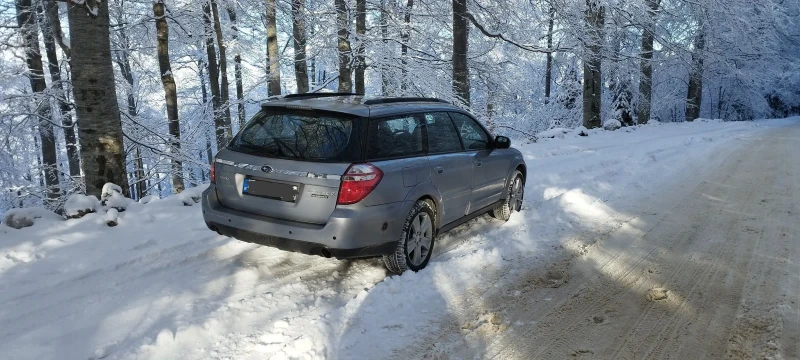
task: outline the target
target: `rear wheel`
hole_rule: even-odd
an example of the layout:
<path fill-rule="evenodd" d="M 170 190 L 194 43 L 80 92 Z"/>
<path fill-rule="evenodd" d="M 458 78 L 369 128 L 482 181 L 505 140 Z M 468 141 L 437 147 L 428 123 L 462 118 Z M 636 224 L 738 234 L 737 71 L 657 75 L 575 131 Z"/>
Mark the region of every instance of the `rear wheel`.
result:
<path fill-rule="evenodd" d="M 401 274 L 407 270 L 418 271 L 426 267 L 431 257 L 435 239 L 435 213 L 433 205 L 430 201 L 420 200 L 412 208 L 404 223 L 399 241 L 394 253 L 390 255 L 384 255 L 383 260 L 387 268 L 392 272 L 397 274 Z"/>
<path fill-rule="evenodd" d="M 515 171 L 514 175 L 511 181 L 509 182 L 508 195 L 504 201 L 494 209 L 492 211 L 492 216 L 500 220 L 507 221 L 509 220 L 512 213 L 516 211 L 520 211 L 521 209 L 524 196 L 524 179 L 522 173 L 519 171 Z"/>

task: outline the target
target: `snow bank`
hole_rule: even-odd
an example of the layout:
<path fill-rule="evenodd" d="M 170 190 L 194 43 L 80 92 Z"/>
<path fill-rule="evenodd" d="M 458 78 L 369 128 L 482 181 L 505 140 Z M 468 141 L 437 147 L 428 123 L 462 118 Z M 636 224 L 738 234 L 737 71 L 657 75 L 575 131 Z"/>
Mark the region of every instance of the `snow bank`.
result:
<path fill-rule="evenodd" d="M 24 208 L 20 209 L 11 209 L 6 212 L 4 218 L 4 223 L 8 226 L 15 229 L 20 229 L 32 226 L 40 219 L 52 221 L 62 221 L 63 219 L 61 216 L 49 210 L 42 208 Z"/>

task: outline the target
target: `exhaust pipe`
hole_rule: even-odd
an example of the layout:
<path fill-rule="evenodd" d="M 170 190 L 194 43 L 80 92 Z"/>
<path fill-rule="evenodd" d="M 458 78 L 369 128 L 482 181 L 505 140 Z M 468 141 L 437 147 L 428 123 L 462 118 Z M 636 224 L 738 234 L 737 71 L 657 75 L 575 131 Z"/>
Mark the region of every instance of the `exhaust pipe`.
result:
<path fill-rule="evenodd" d="M 330 251 L 327 247 L 323 247 L 320 251 L 320 255 L 323 257 L 327 258 L 331 258 L 332 256 L 331 252 Z"/>

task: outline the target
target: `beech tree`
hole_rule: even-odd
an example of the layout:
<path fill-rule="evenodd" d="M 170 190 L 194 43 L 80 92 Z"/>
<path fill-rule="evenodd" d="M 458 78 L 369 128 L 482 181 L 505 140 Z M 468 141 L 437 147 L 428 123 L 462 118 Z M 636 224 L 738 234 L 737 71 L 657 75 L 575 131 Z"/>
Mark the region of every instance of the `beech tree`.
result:
<path fill-rule="evenodd" d="M 453 0 L 452 4 L 453 26 L 452 55 L 452 80 L 454 97 L 461 103 L 466 106 L 470 106 L 470 86 L 468 58 L 469 40 L 469 24 L 467 18 L 467 0 Z"/>
<path fill-rule="evenodd" d="M 62 76 L 58 57 L 56 44 L 62 35 L 55 2 L 49 1 L 42 1 L 39 6 L 39 23 L 42 33 L 51 81 L 50 90 L 55 95 L 61 118 L 61 123 L 64 133 L 69 173 L 73 180 L 80 181 L 81 172 L 75 121 L 72 116 L 68 98 L 68 92 L 66 86 L 66 81 L 62 80 Z M 67 47 L 62 41 L 62 50 Z"/>
<path fill-rule="evenodd" d="M 294 66 L 297 89 L 297 93 L 307 93 L 309 90 L 309 85 L 307 64 L 306 43 L 306 23 L 305 0 L 292 0 L 292 34 L 295 57 Z"/>
<path fill-rule="evenodd" d="M 269 66 L 269 95 L 272 96 L 280 95 L 282 91 L 281 88 L 280 63 L 280 56 L 278 46 L 277 29 L 276 0 L 266 0 L 266 17 L 267 39 Z"/>
<path fill-rule="evenodd" d="M 169 29 L 165 12 L 166 7 L 163 0 L 154 0 L 153 5 L 153 11 L 156 22 L 157 48 L 157 55 L 163 88 L 164 89 L 167 115 L 169 126 L 168 126 L 171 143 L 171 150 L 173 154 L 179 153 L 181 146 L 180 141 L 181 135 L 180 124 L 178 116 L 178 106 L 176 85 L 172 71 L 169 56 Z M 182 162 L 176 157 L 172 157 L 172 183 L 174 192 L 179 193 L 183 191 L 184 187 L 182 175 Z"/>
<path fill-rule="evenodd" d="M 114 183 L 122 188 L 125 195 L 129 195 L 128 181 L 126 171 L 122 129 L 118 103 L 117 103 L 115 82 L 108 79 L 114 79 L 110 42 L 110 27 L 107 1 L 87 0 L 69 7 L 69 29 L 71 36 L 71 82 L 76 95 L 74 100 L 76 112 L 80 124 L 78 133 L 81 147 L 81 162 L 85 176 L 86 193 L 99 196 L 105 183 Z"/>
<path fill-rule="evenodd" d="M 637 118 L 639 124 L 645 124 L 649 121 L 651 113 L 653 68 L 652 63 L 654 47 L 655 31 L 655 23 L 661 0 L 645 0 L 647 7 L 648 15 L 643 26 L 641 39 L 639 97 Z"/>
<path fill-rule="evenodd" d="M 203 7 L 204 17 L 203 16 L 206 42 L 205 44 L 207 57 L 207 70 L 210 84 L 209 84 L 212 100 L 214 122 L 217 148 L 220 149 L 224 147 L 232 136 L 230 124 L 224 115 L 222 102 L 215 42 L 216 34 L 214 23 L 211 2 L 206 2 Z"/>
<path fill-rule="evenodd" d="M 238 50 L 234 55 L 234 73 L 236 88 L 237 110 L 238 123 L 241 128 L 245 123 L 247 121 L 246 116 L 244 100 L 242 70 L 242 64 L 241 55 Z M 239 30 L 237 24 L 237 16 L 236 11 L 232 5 L 228 5 L 226 8 L 231 22 L 232 39 L 236 44 L 238 41 L 238 34 Z"/>
<path fill-rule="evenodd" d="M 703 87 L 704 56 L 705 44 L 705 31 L 703 28 L 703 21 L 701 20 L 693 45 L 691 60 L 691 66 L 689 76 L 686 105 L 686 121 L 692 121 L 700 117 L 700 110 L 702 105 Z"/>
<path fill-rule="evenodd" d="M 350 40 L 349 11 L 345 0 L 334 0 L 336 15 L 337 37 L 339 71 L 338 78 L 338 92 L 353 92 L 351 61 L 352 53 Z"/>
<path fill-rule="evenodd" d="M 602 108 L 602 66 L 603 28 L 605 24 L 605 6 L 598 1 L 594 0 L 587 0 L 586 5 L 586 22 L 588 37 L 588 43 L 584 57 L 583 76 L 583 126 L 590 129 L 602 126 L 601 112 Z"/>
<path fill-rule="evenodd" d="M 355 93 L 361 94 L 365 94 L 365 82 L 366 60 L 365 56 L 366 16 L 366 0 L 356 0 L 356 29 L 357 45 L 355 61 Z"/>
<path fill-rule="evenodd" d="M 49 100 L 43 96 L 46 89 L 47 89 L 38 39 L 38 32 L 35 9 L 30 0 L 16 0 L 17 23 L 23 40 L 30 84 L 32 91 L 38 98 L 36 111 L 34 115 L 41 143 L 41 158 L 44 175 L 44 183 L 46 187 L 46 196 L 51 206 L 57 206 L 56 202 L 60 195 L 60 189 L 57 165 L 56 148 L 56 142 L 51 121 L 52 112 L 49 104 Z"/>

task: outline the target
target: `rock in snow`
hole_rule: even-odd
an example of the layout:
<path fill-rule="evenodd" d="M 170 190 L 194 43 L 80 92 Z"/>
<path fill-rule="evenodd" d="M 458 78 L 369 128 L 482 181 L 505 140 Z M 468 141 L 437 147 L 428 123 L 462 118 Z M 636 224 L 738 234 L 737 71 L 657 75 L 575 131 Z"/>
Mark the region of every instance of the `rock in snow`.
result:
<path fill-rule="evenodd" d="M 622 125 L 618 120 L 612 119 L 613 120 L 608 120 L 604 123 L 603 128 L 608 131 L 612 131 L 620 129 Z"/>
<path fill-rule="evenodd" d="M 572 130 L 564 128 L 554 128 L 549 130 L 541 132 L 537 134 L 536 133 L 537 138 L 562 138 L 567 134 L 571 132 L 572 132 Z"/>
<path fill-rule="evenodd" d="M 103 187 L 101 194 L 101 201 L 103 205 L 108 207 L 113 208 L 120 212 L 125 211 L 128 206 L 133 200 L 126 198 L 122 193 L 122 188 L 116 184 L 110 183 L 106 183 Z"/>
<path fill-rule="evenodd" d="M 101 196 L 100 200 L 103 201 L 110 197 L 114 194 L 122 194 L 122 188 L 119 186 L 113 183 L 106 183 L 103 187 L 101 192 Z"/>
<path fill-rule="evenodd" d="M 42 208 L 23 208 L 21 209 L 12 209 L 6 212 L 5 215 L 4 223 L 8 226 L 15 229 L 20 229 L 34 225 L 37 219 L 46 219 L 58 221 L 64 220 L 63 218 L 57 214 L 49 210 Z"/>
<path fill-rule="evenodd" d="M 118 216 L 119 218 L 118 210 L 114 208 L 111 208 L 107 211 L 105 219 L 106 223 L 109 227 L 114 227 L 118 225 Z"/>
<path fill-rule="evenodd" d="M 100 201 L 93 195 L 73 194 L 68 197 L 65 206 L 65 214 L 68 219 L 80 218 L 90 213 L 95 213 L 101 208 Z"/>

